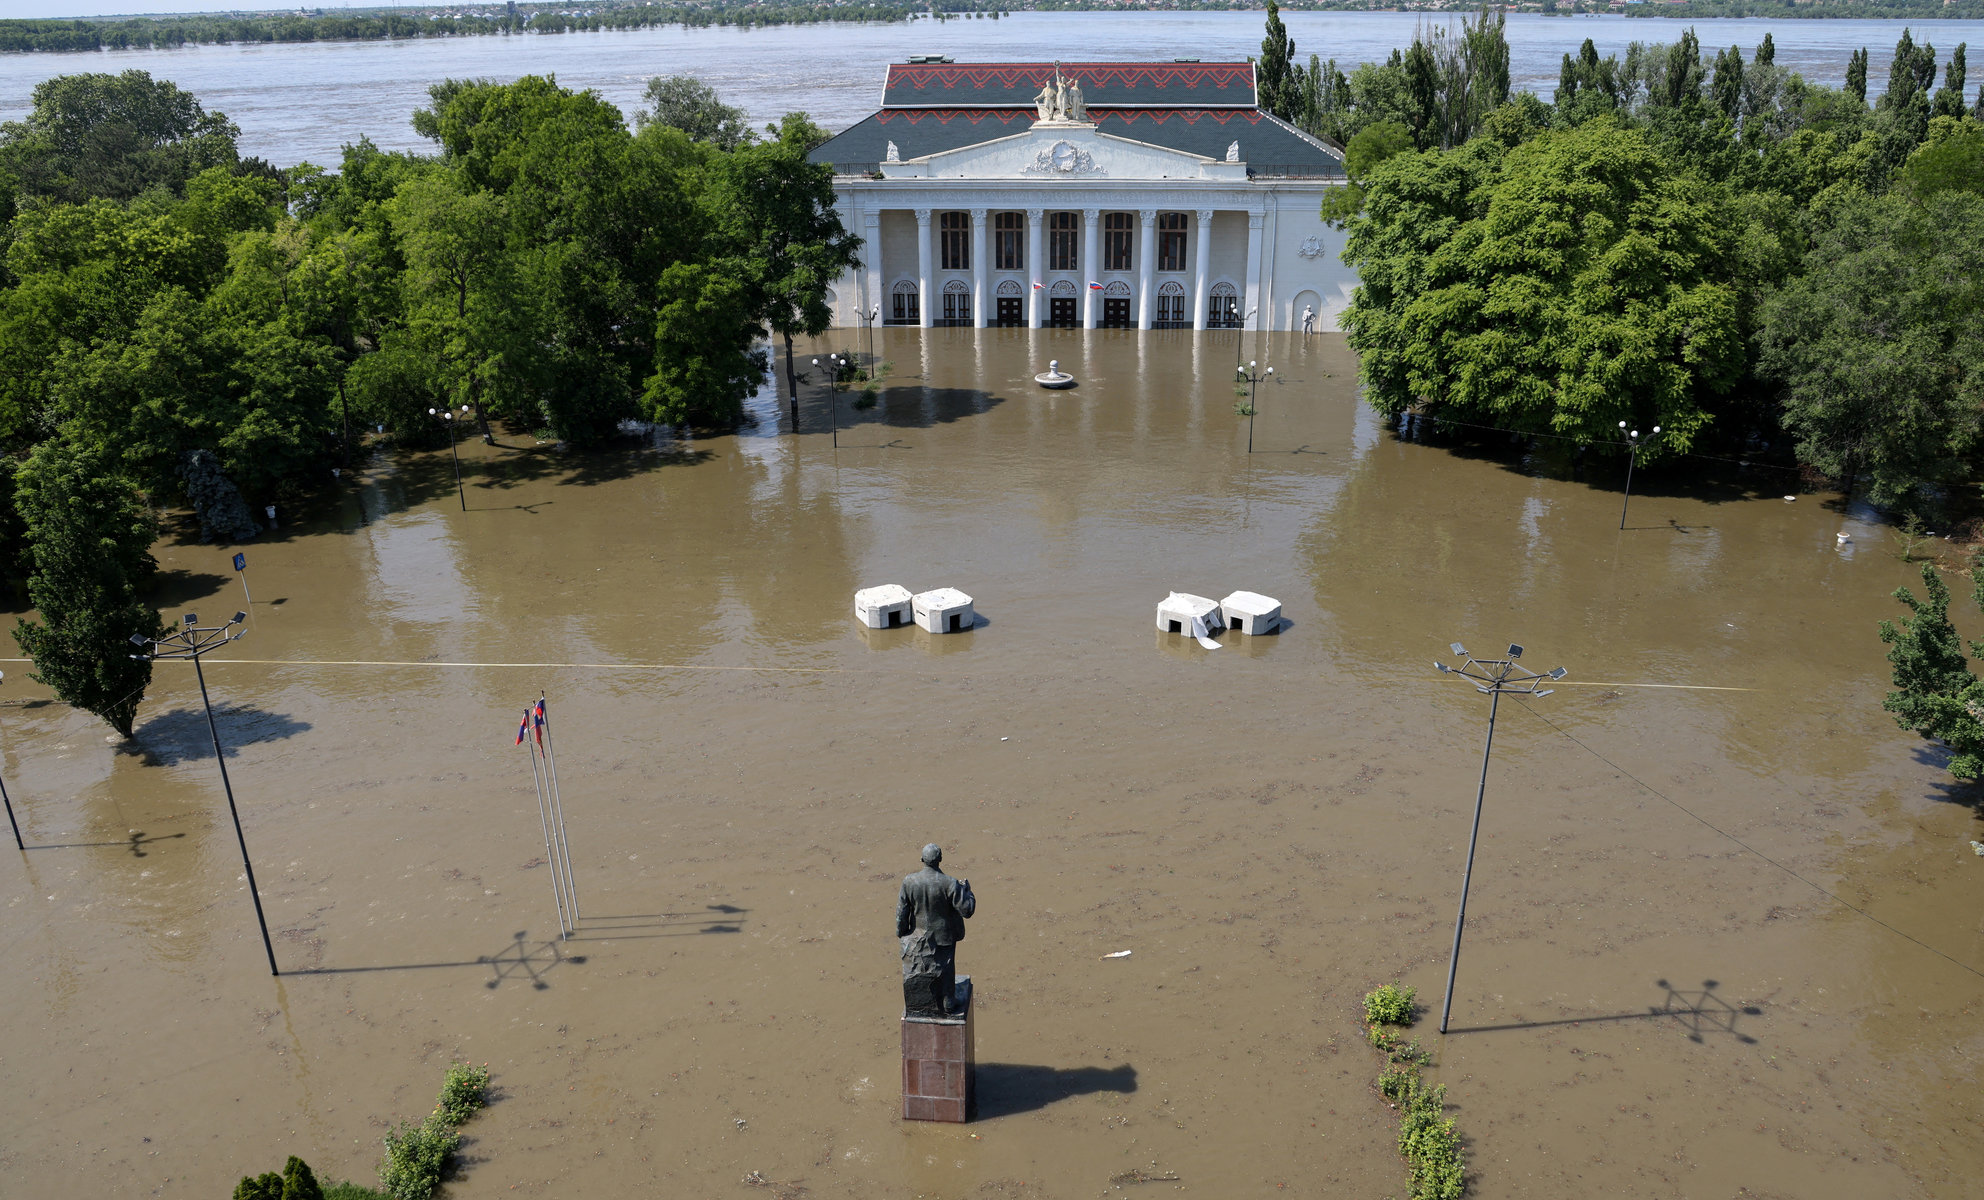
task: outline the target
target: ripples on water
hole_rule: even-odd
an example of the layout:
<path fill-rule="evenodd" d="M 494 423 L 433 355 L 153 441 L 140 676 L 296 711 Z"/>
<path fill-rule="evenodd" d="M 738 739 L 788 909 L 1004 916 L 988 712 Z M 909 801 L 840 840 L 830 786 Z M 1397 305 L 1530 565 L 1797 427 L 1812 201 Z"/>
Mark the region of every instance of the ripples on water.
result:
<path fill-rule="evenodd" d="M 913 53 L 946 53 L 963 60 L 1242 58 L 1260 52 L 1262 13 L 1187 13 L 1022 13 L 1006 19 L 903 25 L 839 24 L 760 29 L 655 29 L 618 33 L 458 38 L 415 42 L 213 46 L 167 50 L 0 56 L 0 120 L 25 114 L 36 82 L 60 74 L 140 68 L 196 92 L 208 108 L 224 111 L 242 128 L 241 151 L 284 165 L 302 160 L 335 166 L 344 145 L 364 135 L 389 151 L 428 149 L 408 124 L 409 113 L 425 104 L 427 86 L 444 78 L 554 74 L 565 86 L 594 89 L 631 117 L 649 77 L 694 73 L 761 124 L 801 109 L 834 131 L 852 125 L 877 107 L 885 65 Z M 1852 49 L 1870 48 L 1869 93 L 1883 89 L 1899 21 L 1711 20 L 1697 25 L 1706 56 L 1732 43 L 1749 55 L 1767 30 L 1774 36 L 1778 63 L 1828 85 L 1839 85 Z M 1671 41 L 1682 34 L 1682 22 L 1609 16 L 1557 18 L 1512 13 L 1508 27 L 1514 83 L 1547 97 L 1555 86 L 1562 56 L 1592 38 L 1601 53 L 1621 53 L 1631 41 Z M 1408 44 L 1422 17 L 1402 13 L 1284 13 L 1299 58 L 1315 52 L 1347 69 Z M 1946 51 L 1960 41 L 1984 43 L 1984 22 L 1922 22 L 1921 35 Z"/>

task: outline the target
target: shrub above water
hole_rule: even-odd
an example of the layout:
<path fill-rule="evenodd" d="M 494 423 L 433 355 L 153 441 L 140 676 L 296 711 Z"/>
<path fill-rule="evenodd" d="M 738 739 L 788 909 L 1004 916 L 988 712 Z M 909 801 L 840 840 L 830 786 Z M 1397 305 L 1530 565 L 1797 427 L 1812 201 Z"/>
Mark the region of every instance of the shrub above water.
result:
<path fill-rule="evenodd" d="M 1411 1025 L 1416 1018 L 1416 990 L 1411 986 L 1392 983 L 1378 987 L 1365 995 L 1363 1002 L 1366 1022 L 1373 1025 Z"/>

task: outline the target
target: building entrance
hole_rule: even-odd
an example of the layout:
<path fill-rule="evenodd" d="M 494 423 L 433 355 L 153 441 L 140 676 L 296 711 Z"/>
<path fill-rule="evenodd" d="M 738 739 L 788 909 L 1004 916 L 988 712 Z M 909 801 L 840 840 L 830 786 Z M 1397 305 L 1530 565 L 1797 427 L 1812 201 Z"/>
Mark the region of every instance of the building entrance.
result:
<path fill-rule="evenodd" d="M 1106 298 L 1103 302 L 1103 314 L 1102 325 L 1106 328 L 1127 328 L 1131 327 L 1130 309 L 1131 301 L 1127 298 Z"/>
<path fill-rule="evenodd" d="M 1077 299 L 1070 297 L 1051 297 L 1050 302 L 1050 326 L 1062 328 L 1073 328 L 1078 326 Z"/>
<path fill-rule="evenodd" d="M 996 314 L 996 324 L 1000 326 L 1020 326 L 1024 324 L 1023 303 L 1021 299 L 1016 297 L 998 297 L 997 301 Z"/>

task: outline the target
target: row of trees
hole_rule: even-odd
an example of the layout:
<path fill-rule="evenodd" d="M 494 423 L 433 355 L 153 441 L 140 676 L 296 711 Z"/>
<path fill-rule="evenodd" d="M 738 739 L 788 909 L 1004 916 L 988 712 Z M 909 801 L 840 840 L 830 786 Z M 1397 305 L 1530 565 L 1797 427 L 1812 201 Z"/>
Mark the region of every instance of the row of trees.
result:
<path fill-rule="evenodd" d="M 574 92 L 547 78 L 437 83 L 414 125 L 437 146 L 433 154 L 387 154 L 361 139 L 334 174 L 305 163 L 283 171 L 237 156 L 235 126 L 171 84 L 138 72 L 56 78 L 38 86 L 29 118 L 0 128 L 0 451 L 15 487 L 0 495 L 0 527 L 45 623 L 19 632 L 43 680 L 127 733 L 144 681 L 123 640 L 157 622 L 136 619 L 157 507 L 190 503 L 208 536 L 234 540 L 254 534 L 253 507 L 314 492 L 346 449 L 351 427 L 380 427 L 414 443 L 446 436 L 430 409 L 467 405 L 487 437 L 498 420 L 552 435 L 579 451 L 601 444 L 626 420 L 700 424 L 734 423 L 765 371 L 767 339 L 825 330 L 827 286 L 856 261 L 857 242 L 834 215 L 830 170 L 804 157 L 826 135 L 799 113 L 758 135 L 693 80 L 656 80 L 633 126 L 592 92 Z"/>
<path fill-rule="evenodd" d="M 1984 125 L 1964 105 L 1964 46 L 1939 65 L 1935 51 L 1904 33 L 1884 97 L 1866 104 L 1864 51 L 1846 88 L 1821 88 L 1776 65 L 1769 37 L 1749 55 L 1733 46 L 1706 60 L 1692 30 L 1675 43 L 1601 59 L 1590 43 L 1565 61 L 1553 104 L 1520 94 L 1461 123 L 1421 97 L 1402 108 L 1353 84 L 1346 166 L 1353 182 L 1324 211 L 1351 230 L 1345 257 L 1362 279 L 1345 319 L 1371 402 L 1388 414 L 1412 410 L 1590 444 L 1618 443 L 1618 423 L 1666 431 L 1650 454 L 1790 441 L 1800 463 L 1861 488 L 1877 502 L 1927 513 L 1945 507 L 1984 447 Z M 1485 36 L 1486 16 L 1444 40 L 1448 46 Z M 1401 56 L 1439 55 L 1431 37 Z"/>

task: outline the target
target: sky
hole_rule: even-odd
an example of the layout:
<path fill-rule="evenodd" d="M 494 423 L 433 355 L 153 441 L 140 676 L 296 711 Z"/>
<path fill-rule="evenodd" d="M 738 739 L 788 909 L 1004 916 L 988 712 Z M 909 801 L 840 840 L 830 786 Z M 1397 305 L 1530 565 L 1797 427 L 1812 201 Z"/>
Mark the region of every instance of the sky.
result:
<path fill-rule="evenodd" d="M 232 11 L 266 12 L 276 7 L 265 4 L 233 10 L 217 6 L 214 0 L 0 0 L 0 18 L 65 18 L 174 13 L 205 13 Z M 317 0 L 311 3 L 299 3 L 293 7 L 309 10 L 322 9 L 326 11 L 347 8 L 383 8 L 383 0 L 367 0 L 359 4 L 342 3 L 337 0 Z M 419 0 L 414 0 L 399 7 L 421 7 Z"/>

